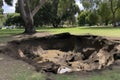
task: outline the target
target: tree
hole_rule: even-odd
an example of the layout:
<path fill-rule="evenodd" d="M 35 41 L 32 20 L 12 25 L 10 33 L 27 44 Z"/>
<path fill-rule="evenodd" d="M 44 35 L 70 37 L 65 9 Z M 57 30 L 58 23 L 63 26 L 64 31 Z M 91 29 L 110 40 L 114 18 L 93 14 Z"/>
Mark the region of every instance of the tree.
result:
<path fill-rule="evenodd" d="M 104 1 L 100 4 L 98 11 L 99 14 L 101 18 L 101 21 L 105 23 L 105 25 L 108 25 L 109 20 L 110 22 L 111 13 L 110 8 L 108 2 Z"/>
<path fill-rule="evenodd" d="M 110 7 L 112 14 L 113 26 L 116 27 L 116 13 L 120 7 L 120 0 L 109 0 L 110 4 Z"/>
<path fill-rule="evenodd" d="M 5 18 L 3 14 L 4 9 L 3 11 L 2 7 L 3 5 L 3 0 L 0 0 L 0 26 L 3 25 Z"/>
<path fill-rule="evenodd" d="M 14 25 L 19 26 L 25 25 L 22 23 L 24 23 L 19 13 L 10 13 L 12 14 L 7 14 L 7 18 L 4 24 L 6 26 Z"/>
<path fill-rule="evenodd" d="M 18 4 L 21 16 L 24 22 L 25 29 L 24 33 L 35 33 L 36 31 L 35 30 L 34 23 L 34 19 L 33 18 L 35 15 L 44 4 L 45 4 L 46 0 L 34 0 L 34 3 L 33 1 L 32 3 L 33 0 L 18 0 Z M 10 5 L 12 5 L 12 1 L 14 0 L 5 0 L 6 3 Z M 34 5 L 31 5 L 32 4 Z"/>
<path fill-rule="evenodd" d="M 57 25 L 55 25 L 60 23 L 60 19 L 61 19 L 63 14 L 66 10 L 69 5 L 70 7 L 70 5 L 74 0 L 69 1 L 71 0 L 18 0 L 18 6 L 20 10 L 19 10 L 22 17 L 24 21 L 25 25 L 25 33 L 34 33 L 35 31 L 34 22 L 34 18 L 33 18 L 35 15 L 40 9 L 41 8 L 42 8 L 47 1 L 53 1 L 51 2 L 56 3 L 52 5 L 55 6 L 53 10 L 54 13 L 56 13 L 56 11 L 58 12 L 57 15 L 54 15 L 55 19 L 54 17 L 54 26 L 57 27 Z M 11 4 L 13 0 L 5 0 L 6 3 L 10 5 L 11 5 Z M 55 11 L 56 8 L 58 10 Z M 68 4 L 65 4 L 66 3 Z"/>
<path fill-rule="evenodd" d="M 80 13 L 80 9 L 79 9 L 78 5 L 77 5 L 74 3 L 72 3 L 70 7 L 68 9 L 64 15 L 64 16 L 71 26 L 72 25 L 76 23 L 76 19 L 75 14 L 79 14 Z"/>
<path fill-rule="evenodd" d="M 78 24 L 81 26 L 85 26 L 83 25 L 87 24 L 87 16 L 89 15 L 89 11 L 85 11 L 81 12 L 78 16 Z"/>
<path fill-rule="evenodd" d="M 3 9 L 2 8 L 3 4 L 3 0 L 0 0 L 0 14 L 3 14 Z"/>
<path fill-rule="evenodd" d="M 51 19 L 52 15 L 51 8 L 53 7 L 51 5 L 48 1 L 38 12 L 34 17 L 35 22 L 34 20 L 35 24 L 35 26 L 41 26 L 45 24 L 46 25 L 50 24 L 51 22 L 52 17 Z"/>
<path fill-rule="evenodd" d="M 99 20 L 99 16 L 96 10 L 92 11 L 83 11 L 79 14 L 78 19 L 78 24 L 81 26 L 83 26 L 87 24 L 90 26 L 95 25 L 97 24 Z"/>
<path fill-rule="evenodd" d="M 54 26 L 52 27 L 57 27 L 61 26 L 63 22 L 67 20 L 71 21 L 71 23 L 76 20 L 73 18 L 75 18 L 75 14 L 78 12 L 80 12 L 80 11 L 78 7 L 75 3 L 76 2 L 68 3 L 71 5 L 67 6 L 62 7 L 58 5 L 62 4 L 62 2 L 60 2 L 60 0 L 52 0 L 48 2 L 40 9 L 40 10 L 35 16 L 34 18 L 35 22 L 35 26 L 37 23 L 37 25 L 41 24 L 39 25 L 47 24 L 51 24 Z M 60 9 L 62 11 L 59 11 L 59 7 Z M 66 3 L 63 4 L 64 6 L 65 4 Z M 64 0 L 61 0 L 62 1 Z"/>
<path fill-rule="evenodd" d="M 94 12 L 90 12 L 86 18 L 87 22 L 90 26 L 95 25 L 98 23 L 99 17 L 96 11 L 92 11 Z"/>
<path fill-rule="evenodd" d="M 116 21 L 119 22 L 120 22 L 120 9 L 118 9 L 118 11 L 116 13 Z"/>
<path fill-rule="evenodd" d="M 74 0 L 69 1 L 71 0 L 53 0 L 52 3 L 51 13 L 52 11 L 51 15 L 52 13 L 51 18 L 51 22 L 54 27 L 59 27 L 60 23 L 64 21 L 70 16 L 71 12 L 71 10 L 74 8 L 71 8 L 71 6 L 74 7 L 73 6 L 75 2 Z M 67 3 L 67 4 L 66 5 L 66 3 Z"/>
<path fill-rule="evenodd" d="M 82 4 L 85 10 L 92 10 L 97 9 L 99 5 L 102 0 L 80 0 L 80 1 Z"/>

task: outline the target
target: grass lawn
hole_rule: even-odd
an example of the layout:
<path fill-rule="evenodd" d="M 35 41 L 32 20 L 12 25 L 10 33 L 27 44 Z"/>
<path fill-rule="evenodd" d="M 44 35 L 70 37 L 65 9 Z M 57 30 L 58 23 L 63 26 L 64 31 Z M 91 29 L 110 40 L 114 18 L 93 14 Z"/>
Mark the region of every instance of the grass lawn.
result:
<path fill-rule="evenodd" d="M 120 68 L 115 68 L 112 70 L 107 70 L 101 71 L 97 72 L 99 71 L 94 72 L 82 73 L 76 73 L 62 74 L 63 75 L 59 74 L 52 74 L 46 75 L 39 73 L 33 72 L 35 73 L 28 72 L 30 71 L 26 72 L 20 73 L 14 76 L 12 76 L 12 80 L 120 80 Z M 46 79 L 46 77 L 48 78 L 50 79 Z"/>
<path fill-rule="evenodd" d="M 53 33 L 57 33 L 70 32 L 70 33 L 79 35 L 84 34 L 90 34 L 104 36 L 118 37 L 120 37 L 119 33 L 120 35 L 120 28 L 119 27 L 115 28 L 111 27 L 75 27 L 73 28 L 40 28 L 36 30 L 39 31 L 48 31 Z"/>
<path fill-rule="evenodd" d="M 94 73 L 90 72 L 86 74 L 82 73 L 84 74 L 80 73 L 82 74 L 79 73 L 77 74 L 75 73 L 71 73 L 70 75 L 64 74 L 66 75 L 62 74 L 64 75 L 54 75 L 55 80 L 119 80 L 120 78 L 120 69 L 119 71 L 115 69 L 113 71 L 111 70 L 112 71 L 108 70 L 97 72 L 92 72 Z M 75 76 L 75 74 L 76 74 L 76 75 Z M 68 78 L 68 76 L 69 76 L 69 77 Z"/>
<path fill-rule="evenodd" d="M 72 34 L 82 35 L 83 34 L 88 34 L 88 33 L 90 34 L 104 36 L 116 37 L 120 37 L 120 28 L 106 27 L 75 27 L 73 28 L 37 28 L 37 30 L 38 32 L 45 31 L 55 34 L 57 33 L 70 32 Z M 120 80 L 120 68 L 119 67 L 112 70 L 99 71 L 101 72 L 99 73 L 95 72 L 90 74 L 86 74 L 82 76 L 79 76 L 79 74 L 81 75 L 80 73 L 76 75 L 77 74 L 72 73 L 68 75 L 69 74 L 61 75 L 52 75 L 49 77 L 54 79 L 52 80 Z M 7 40 L 12 40 L 12 37 L 11 36 L 22 33 L 25 30 L 21 29 L 2 29 L 4 30 L 0 30 L 0 43 L 3 43 L 9 41 Z M 13 77 L 13 80 L 47 80 L 43 77 L 45 76 L 41 77 L 41 73 L 34 73 L 30 74 L 27 72 L 23 72 L 16 76 L 16 75 L 11 77 Z"/>
<path fill-rule="evenodd" d="M 0 31 L 0 43 L 5 43 L 5 42 L 13 40 L 13 38 L 11 36 L 18 34 L 23 32 L 23 29 L 3 29 L 1 30 Z"/>
<path fill-rule="evenodd" d="M 45 27 L 47 28 L 37 28 L 37 30 L 38 32 L 45 31 L 55 34 L 57 33 L 61 33 L 68 32 L 72 34 L 82 35 L 83 34 L 90 34 L 104 36 L 116 37 L 120 37 L 119 33 L 120 35 L 120 27 L 115 28 L 111 27 L 81 27 L 67 28 L 49 28 Z M 12 40 L 14 39 L 12 38 L 11 37 L 11 36 L 25 32 L 24 31 L 24 29 L 4 29 L 0 30 L 0 43 L 6 42 Z"/>
<path fill-rule="evenodd" d="M 104 36 L 119 37 L 120 37 L 119 33 L 120 35 L 120 27 L 115 28 L 111 27 L 75 27 L 73 28 L 37 28 L 37 30 L 38 32 L 45 31 L 56 34 L 57 33 L 70 32 L 71 34 L 75 34 L 79 35 L 84 34 L 90 34 Z M 0 38 L 3 37 L 5 37 L 15 35 L 23 32 L 25 30 L 23 29 L 2 29 L 4 30 L 0 30 Z"/>

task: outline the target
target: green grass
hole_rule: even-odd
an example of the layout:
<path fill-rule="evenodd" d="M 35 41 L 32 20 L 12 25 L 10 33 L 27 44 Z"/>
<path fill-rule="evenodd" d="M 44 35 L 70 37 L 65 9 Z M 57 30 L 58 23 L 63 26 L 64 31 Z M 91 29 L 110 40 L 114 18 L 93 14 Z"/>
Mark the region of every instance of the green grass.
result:
<path fill-rule="evenodd" d="M 120 71 L 117 67 L 117 69 L 109 70 L 102 71 L 100 75 L 96 74 L 95 75 L 90 77 L 89 80 L 119 80 L 120 78 Z"/>
<path fill-rule="evenodd" d="M 120 68 L 116 68 L 118 69 L 108 70 L 103 71 L 97 72 L 99 71 L 95 72 L 83 73 L 77 73 L 63 74 L 51 74 L 48 76 L 49 75 L 44 75 L 40 73 L 35 73 L 37 72 L 33 73 L 29 72 L 28 74 L 28 72 L 20 73 L 12 77 L 14 78 L 11 80 L 17 80 L 15 79 L 20 80 L 46 80 L 48 78 L 52 80 L 119 80 L 120 78 L 120 69 L 119 71 Z"/>
<path fill-rule="evenodd" d="M 3 37 L 15 35 L 23 32 L 23 29 L 3 29 L 1 30 L 0 31 L 0 37 Z"/>
<path fill-rule="evenodd" d="M 26 72 L 22 73 L 19 73 L 13 76 L 12 75 L 12 80 L 45 80 L 45 75 L 42 75 L 44 74 L 33 72 L 35 73 L 31 72 Z"/>
<path fill-rule="evenodd" d="M 120 27 L 115 28 L 111 27 L 75 27 L 73 28 L 37 28 L 37 30 L 38 32 L 45 31 L 56 34 L 56 33 L 60 33 L 69 32 L 72 34 L 78 34 L 76 35 L 86 34 L 90 34 L 104 36 L 119 37 L 120 37 L 119 33 L 120 35 Z M 23 32 L 25 30 L 21 29 L 2 29 L 4 30 L 0 30 L 0 37 L 10 36 L 18 34 Z"/>
<path fill-rule="evenodd" d="M 4 29 L 0 30 L 0 43 L 5 43 L 5 42 L 13 40 L 12 36 L 22 33 L 23 33 L 23 29 Z"/>
<path fill-rule="evenodd" d="M 72 34 L 82 35 L 85 34 L 90 34 L 104 36 L 116 37 L 120 37 L 120 27 L 115 28 L 111 27 L 80 27 L 66 28 L 50 28 L 46 27 L 44 28 L 37 28 L 38 33 L 39 32 L 44 31 L 49 32 L 54 34 L 68 32 Z M 0 43 L 5 43 L 5 42 L 13 40 L 13 38 L 11 36 L 19 34 L 24 32 L 24 29 L 3 29 L 1 30 L 0 31 Z"/>
<path fill-rule="evenodd" d="M 119 33 L 120 35 L 120 28 L 119 27 L 115 28 L 111 27 L 75 27 L 73 28 L 40 28 L 36 30 L 39 31 L 48 31 L 53 33 L 57 33 L 70 32 L 72 34 L 82 35 L 83 34 L 90 34 L 104 36 L 118 37 L 120 37 Z"/>
<path fill-rule="evenodd" d="M 51 76 L 54 77 L 55 80 L 119 80 L 120 78 L 120 72 L 119 68 L 120 70 L 119 66 L 118 68 L 114 68 L 113 70 L 106 69 L 108 70 L 98 71 L 100 72 L 96 71 L 95 72 L 93 71 L 94 72 L 82 73 L 72 73 L 70 74 L 56 75 Z"/>

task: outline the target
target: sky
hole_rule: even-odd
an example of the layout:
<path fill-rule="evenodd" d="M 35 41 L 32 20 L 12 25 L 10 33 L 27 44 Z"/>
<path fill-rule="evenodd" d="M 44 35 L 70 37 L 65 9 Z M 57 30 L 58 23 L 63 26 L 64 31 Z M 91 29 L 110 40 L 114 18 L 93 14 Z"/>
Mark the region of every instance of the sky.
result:
<path fill-rule="evenodd" d="M 4 9 L 4 13 L 14 13 L 15 12 L 15 4 L 17 0 L 13 0 L 14 2 L 13 2 L 13 6 L 10 6 L 6 4 L 6 3 L 4 2 L 4 6 L 2 7 Z M 81 5 L 79 0 L 76 0 L 76 4 L 79 6 L 80 10 L 82 10 L 83 9 L 82 4 Z M 4 0 L 3 0 L 4 1 Z"/>
<path fill-rule="evenodd" d="M 15 12 L 15 4 L 17 0 L 13 0 L 13 6 L 9 6 L 9 5 L 7 5 L 5 2 L 3 2 L 4 6 L 2 7 L 4 9 L 4 13 L 14 13 Z M 3 0 L 4 1 L 4 0 Z"/>
<path fill-rule="evenodd" d="M 77 5 L 79 6 L 80 10 L 83 10 L 83 7 L 81 3 L 80 4 L 80 0 L 75 0 Z"/>

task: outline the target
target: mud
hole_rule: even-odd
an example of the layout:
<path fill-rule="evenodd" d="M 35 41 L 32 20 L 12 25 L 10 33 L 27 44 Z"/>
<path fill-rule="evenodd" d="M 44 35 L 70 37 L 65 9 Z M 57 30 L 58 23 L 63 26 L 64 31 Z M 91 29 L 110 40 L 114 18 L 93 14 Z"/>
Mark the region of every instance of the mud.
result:
<path fill-rule="evenodd" d="M 61 33 L 63 34 L 59 34 L 42 37 L 36 37 L 27 39 L 12 41 L 5 45 L 0 48 L 0 52 L 10 56 L 14 58 L 22 60 L 32 65 L 36 68 L 36 71 L 49 72 L 57 73 L 62 74 L 67 72 L 80 71 L 89 71 L 103 69 L 113 64 L 120 59 L 120 43 L 114 42 L 103 37 L 91 35 L 72 35 L 68 33 Z"/>

